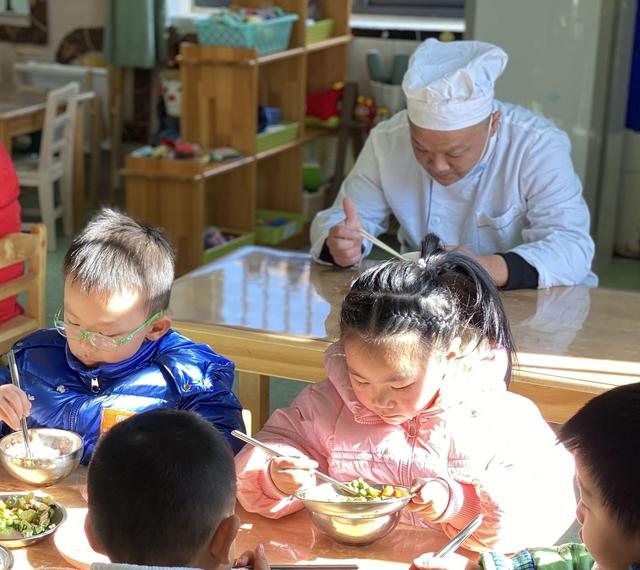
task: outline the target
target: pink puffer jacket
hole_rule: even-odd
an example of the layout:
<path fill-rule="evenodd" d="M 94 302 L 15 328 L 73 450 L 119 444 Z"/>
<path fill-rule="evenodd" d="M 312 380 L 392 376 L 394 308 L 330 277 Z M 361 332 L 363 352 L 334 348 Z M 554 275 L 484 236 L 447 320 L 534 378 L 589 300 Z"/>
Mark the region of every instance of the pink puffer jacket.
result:
<path fill-rule="evenodd" d="M 447 380 L 434 405 L 400 426 L 387 424 L 357 401 L 350 384 L 341 346 L 337 344 L 327 350 L 324 360 L 329 379 L 305 388 L 289 408 L 276 410 L 256 437 L 288 455 L 304 455 L 317 461 L 320 469 L 338 480 L 347 481 L 360 477 L 370 482 L 409 486 L 417 477 L 437 477 L 447 481 L 451 490 L 450 504 L 437 523 L 448 536 L 453 536 L 479 513 L 483 513 L 484 522 L 466 546 L 474 549 L 513 552 L 529 546 L 553 544 L 574 521 L 576 504 L 573 485 L 574 467 L 572 456 L 562 447 L 534 404 L 523 397 L 506 391 L 504 382 L 507 360 L 504 350 L 494 350 L 460 378 Z M 269 477 L 267 454 L 247 445 L 236 457 L 239 501 L 245 509 L 272 518 L 280 518 L 301 509 L 302 503 L 293 497 L 281 495 Z M 418 514 L 404 511 L 402 523 L 434 527 Z"/>

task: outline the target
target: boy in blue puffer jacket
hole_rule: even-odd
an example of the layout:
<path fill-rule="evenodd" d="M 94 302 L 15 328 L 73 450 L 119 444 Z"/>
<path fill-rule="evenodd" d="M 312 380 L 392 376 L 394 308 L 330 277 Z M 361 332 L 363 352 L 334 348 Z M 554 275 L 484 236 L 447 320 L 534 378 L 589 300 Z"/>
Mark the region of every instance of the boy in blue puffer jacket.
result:
<path fill-rule="evenodd" d="M 135 413 L 161 407 L 195 411 L 217 427 L 236 452 L 242 444 L 229 435 L 232 429 L 243 429 L 240 404 L 232 391 L 234 364 L 204 345 L 195 343 L 171 329 L 171 318 L 166 314 L 174 276 L 175 255 L 166 237 L 159 229 L 139 223 L 119 212 L 105 209 L 100 212 L 74 240 L 64 259 L 64 303 L 55 316 L 55 328 L 40 330 L 20 340 L 13 347 L 21 376 L 22 390 L 12 386 L 7 367 L 0 368 L 0 420 L 4 421 L 3 433 L 19 428 L 19 419 L 28 415 L 28 427 L 61 428 L 78 432 L 84 439 L 83 463 L 89 461 L 100 432 L 122 418 Z"/>

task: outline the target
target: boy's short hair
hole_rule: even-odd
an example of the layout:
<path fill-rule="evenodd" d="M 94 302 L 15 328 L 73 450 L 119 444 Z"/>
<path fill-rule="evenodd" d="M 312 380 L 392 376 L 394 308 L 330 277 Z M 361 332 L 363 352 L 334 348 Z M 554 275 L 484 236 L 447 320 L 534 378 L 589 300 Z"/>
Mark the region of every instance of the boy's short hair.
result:
<path fill-rule="evenodd" d="M 103 209 L 90 221 L 84 229 L 73 241 L 64 258 L 63 273 L 65 280 L 69 279 L 84 292 L 109 296 L 127 289 L 131 289 L 143 292 L 147 298 L 147 308 L 149 316 L 170 306 L 169 302 L 175 267 L 175 253 L 165 234 L 159 228 L 138 222 L 122 213 L 109 209 Z"/>
<path fill-rule="evenodd" d="M 587 471 L 601 494 L 604 504 L 629 535 L 640 535 L 640 382 L 612 389 L 592 399 L 560 428 L 558 437 L 568 450 L 575 454 Z"/>
<path fill-rule="evenodd" d="M 154 566 L 188 566 L 208 544 L 220 522 L 232 513 L 235 502 L 236 486 L 233 454 L 224 437 L 209 423 L 193 412 L 165 409 L 157 409 L 135 415 L 117 424 L 99 441 L 89 467 L 88 478 L 88 504 L 93 535 L 114 562 Z"/>

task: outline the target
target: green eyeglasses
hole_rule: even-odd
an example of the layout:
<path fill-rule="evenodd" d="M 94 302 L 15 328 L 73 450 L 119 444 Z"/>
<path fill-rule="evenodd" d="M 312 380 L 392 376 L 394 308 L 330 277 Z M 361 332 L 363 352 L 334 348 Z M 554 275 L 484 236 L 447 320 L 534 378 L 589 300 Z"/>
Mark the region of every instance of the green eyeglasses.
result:
<path fill-rule="evenodd" d="M 62 305 L 56 313 L 54 317 L 54 326 L 61 335 L 72 340 L 85 340 L 96 349 L 106 351 L 115 351 L 123 345 L 129 342 L 140 332 L 147 326 L 163 315 L 164 311 L 157 312 L 144 321 L 141 325 L 131 332 L 122 337 L 118 338 L 109 337 L 100 333 L 83 330 L 80 326 L 71 324 L 64 321 L 63 314 L 64 309 Z"/>

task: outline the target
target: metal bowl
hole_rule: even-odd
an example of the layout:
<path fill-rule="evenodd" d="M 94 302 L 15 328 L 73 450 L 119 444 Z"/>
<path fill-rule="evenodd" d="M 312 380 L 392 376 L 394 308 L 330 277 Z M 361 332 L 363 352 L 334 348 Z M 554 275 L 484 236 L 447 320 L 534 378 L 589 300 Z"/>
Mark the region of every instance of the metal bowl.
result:
<path fill-rule="evenodd" d="M 14 562 L 14 558 L 12 554 L 9 550 L 4 547 L 0 546 L 0 570 L 12 570 Z"/>
<path fill-rule="evenodd" d="M 8 548 L 17 548 L 27 546 L 44 539 L 54 533 L 67 516 L 66 509 L 60 504 L 55 502 L 51 505 L 55 510 L 50 522 L 56 526 L 39 534 L 29 537 L 24 537 L 19 531 L 13 530 L 7 534 L 0 534 L 0 546 Z M 15 492 L 11 493 L 0 493 L 0 500 L 5 500 L 11 496 L 18 496 L 26 494 L 28 492 Z M 11 558 L 11 564 L 13 561 L 11 556 Z"/>
<path fill-rule="evenodd" d="M 46 446 L 60 450 L 61 456 L 53 458 L 37 458 L 15 457 L 7 454 L 6 450 L 13 445 L 23 443 L 23 437 L 21 432 L 16 432 L 6 436 L 0 440 L 0 462 L 10 475 L 20 480 L 34 485 L 45 486 L 56 483 L 71 473 L 78 465 L 82 456 L 83 448 L 82 438 L 74 432 L 59 429 L 45 428 L 29 429 L 30 434 L 36 434 Z"/>
<path fill-rule="evenodd" d="M 322 484 L 312 488 L 300 490 L 294 495 L 302 501 L 305 507 L 309 512 L 315 525 L 339 543 L 351 545 L 363 545 L 370 544 L 386 535 L 393 530 L 399 521 L 401 509 L 411 500 L 410 496 L 367 502 L 347 502 L 345 496 L 339 494 L 331 484 Z M 378 489 L 382 486 L 372 485 Z"/>

